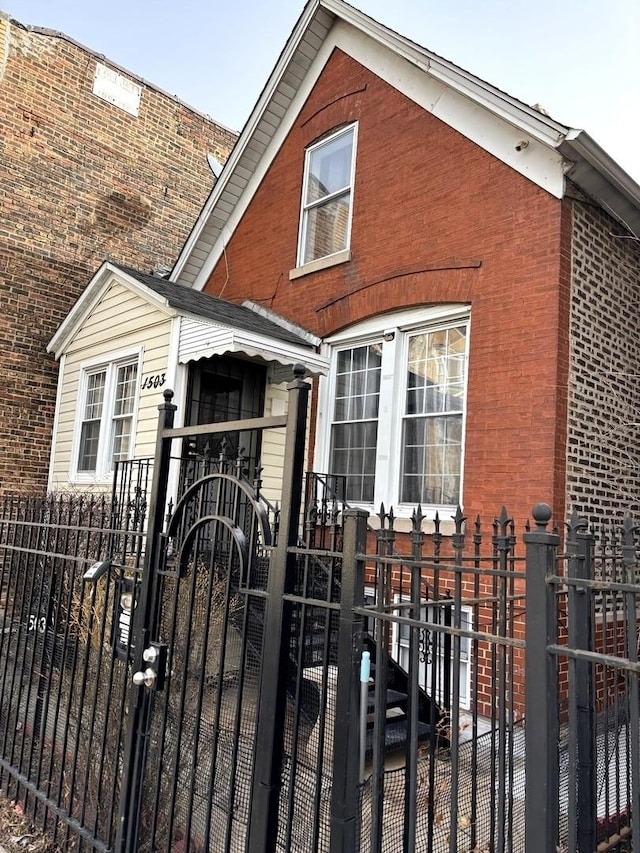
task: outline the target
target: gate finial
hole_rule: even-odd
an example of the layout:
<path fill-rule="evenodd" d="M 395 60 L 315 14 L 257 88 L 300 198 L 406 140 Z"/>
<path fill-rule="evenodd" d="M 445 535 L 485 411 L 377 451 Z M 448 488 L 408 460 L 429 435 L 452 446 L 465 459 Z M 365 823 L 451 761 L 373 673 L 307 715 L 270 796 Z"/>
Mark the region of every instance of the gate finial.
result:
<path fill-rule="evenodd" d="M 532 510 L 532 514 L 537 527 L 539 531 L 544 531 L 546 528 L 552 516 L 552 509 L 547 503 L 537 503 Z"/>

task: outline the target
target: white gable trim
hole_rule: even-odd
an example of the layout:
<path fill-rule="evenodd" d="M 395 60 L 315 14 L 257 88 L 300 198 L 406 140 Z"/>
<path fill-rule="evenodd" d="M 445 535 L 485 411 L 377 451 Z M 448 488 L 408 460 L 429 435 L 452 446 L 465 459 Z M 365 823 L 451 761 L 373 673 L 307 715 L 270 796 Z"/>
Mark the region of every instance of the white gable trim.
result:
<path fill-rule="evenodd" d="M 134 292 L 149 303 L 169 316 L 175 316 L 177 312 L 172 308 L 168 306 L 167 300 L 122 270 L 108 262 L 104 262 L 71 309 L 47 346 L 47 352 L 53 353 L 56 359 L 60 358 L 86 320 L 107 291 L 114 283 L 118 283 Z"/>
<path fill-rule="evenodd" d="M 564 175 L 569 173 L 574 181 L 595 199 L 635 233 L 640 235 L 640 186 L 618 167 L 615 171 L 621 180 L 613 180 L 608 156 L 583 132 L 568 128 L 380 24 L 341 0 L 310 0 L 297 23 L 215 187 L 205 205 L 173 269 L 171 279 L 201 290 L 300 110 L 333 48 L 338 46 L 423 107 L 558 199 L 564 195 Z M 594 160 L 585 151 L 596 154 Z"/>
<path fill-rule="evenodd" d="M 470 86 L 457 75 L 431 61 L 426 69 L 417 56 L 410 64 L 385 44 L 372 48 L 372 43 L 366 34 L 341 23 L 335 26 L 335 45 L 404 95 L 479 146 L 556 197 L 561 198 L 564 190 L 563 161 L 561 155 L 549 147 L 563 138 L 568 129 L 561 133 L 555 127 L 549 128 L 544 122 L 522 121 L 521 115 L 503 101 L 500 105 L 487 89 L 477 85 Z M 524 138 L 528 146 L 516 150 Z"/>
<path fill-rule="evenodd" d="M 243 132 L 220 179 L 208 200 L 173 270 L 171 279 L 202 290 L 282 145 L 335 48 L 340 49 L 414 102 L 557 198 L 562 197 L 564 190 L 564 160 L 555 148 L 568 130 L 540 114 L 528 116 L 523 122 L 521 112 L 509 101 L 499 99 L 488 86 L 468 84 L 465 76 L 453 72 L 448 66 L 437 64 L 418 47 L 406 47 L 398 36 L 394 45 L 384 29 L 385 38 L 372 38 L 371 33 L 382 28 L 356 28 L 343 20 L 337 19 L 320 46 L 281 119 L 250 173 L 233 174 L 251 140 Z M 230 209 L 227 195 L 234 181 L 240 191 Z M 524 139 L 526 147 L 519 147 Z"/>

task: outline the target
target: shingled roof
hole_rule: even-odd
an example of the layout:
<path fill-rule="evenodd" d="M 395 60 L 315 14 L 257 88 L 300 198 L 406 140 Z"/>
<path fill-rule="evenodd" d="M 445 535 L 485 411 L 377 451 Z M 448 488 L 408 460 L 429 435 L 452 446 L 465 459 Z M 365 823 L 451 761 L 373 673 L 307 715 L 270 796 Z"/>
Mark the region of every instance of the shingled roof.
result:
<path fill-rule="evenodd" d="M 168 305 L 180 312 L 188 313 L 198 317 L 220 322 L 225 325 L 273 338 L 289 343 L 310 347 L 311 345 L 308 339 L 292 330 L 274 322 L 250 308 L 193 289 L 184 285 L 171 282 L 157 276 L 143 273 L 131 268 L 112 263 L 113 266 L 151 289 L 157 294 L 166 300 Z"/>

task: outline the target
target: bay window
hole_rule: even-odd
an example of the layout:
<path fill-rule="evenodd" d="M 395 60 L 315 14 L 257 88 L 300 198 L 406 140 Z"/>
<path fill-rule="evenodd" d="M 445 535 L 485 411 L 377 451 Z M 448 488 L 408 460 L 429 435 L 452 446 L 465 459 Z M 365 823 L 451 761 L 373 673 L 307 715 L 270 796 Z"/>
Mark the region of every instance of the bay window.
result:
<path fill-rule="evenodd" d="M 456 507 L 461 501 L 468 337 L 468 310 L 444 305 L 439 308 L 402 312 L 365 322 L 328 340 L 332 356 L 332 369 L 322 391 L 317 450 L 318 464 L 330 474 L 346 478 L 346 501 L 351 504 L 435 507 Z"/>

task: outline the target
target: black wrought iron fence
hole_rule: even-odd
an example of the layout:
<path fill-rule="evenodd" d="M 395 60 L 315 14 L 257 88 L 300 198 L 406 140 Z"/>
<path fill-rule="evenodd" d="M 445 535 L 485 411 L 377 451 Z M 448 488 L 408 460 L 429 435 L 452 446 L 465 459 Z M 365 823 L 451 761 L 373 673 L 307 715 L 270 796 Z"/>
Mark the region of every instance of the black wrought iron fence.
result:
<path fill-rule="evenodd" d="M 112 525 L 118 515 L 108 497 L 67 495 L 5 500 L 0 508 L 0 582 L 2 590 L 2 610 L 0 614 L 0 778 L 4 795 L 22 802 L 27 815 L 66 849 L 109 849 L 115 836 L 122 755 L 122 724 L 127 708 L 127 662 L 130 650 L 130 624 L 135 601 L 142 533 L 129 523 Z"/>
<path fill-rule="evenodd" d="M 431 519 L 429 536 L 419 508 L 413 515 L 411 534 L 401 537 L 392 512 L 380 511 L 374 550 L 366 513 L 342 507 L 336 514 L 330 489 L 314 493 L 319 512 L 301 521 L 298 544 L 288 546 L 288 577 L 281 600 L 286 631 L 283 728 L 281 774 L 278 783 L 276 848 L 285 851 L 405 851 L 534 851 L 558 848 L 569 853 L 591 853 L 628 837 L 640 818 L 639 601 L 638 529 L 630 519 L 597 535 L 578 517 L 571 517 L 563 541 L 550 528 L 549 509 L 535 508 L 533 530 L 518 531 L 504 509 L 489 527 L 462 517 Z M 69 495 L 39 499 L 7 499 L 0 507 L 0 776 L 3 794 L 22 801 L 28 814 L 66 849 L 112 850 L 116 838 L 132 654 L 130 629 L 141 571 L 145 517 L 138 478 L 116 498 Z M 231 650 L 240 634 L 261 639 L 246 643 L 233 683 L 213 677 L 217 659 L 202 655 L 195 640 L 186 644 L 201 666 L 193 681 L 193 696 L 220 686 L 224 700 L 273 654 L 264 612 L 271 545 L 243 523 L 250 518 L 236 500 L 226 501 L 206 482 L 200 487 L 197 515 L 183 517 L 185 535 L 198 518 L 234 517 L 235 529 L 264 550 L 264 561 L 253 560 L 249 587 L 240 571 L 224 617 Z M 226 785 L 224 755 L 249 779 L 255 756 L 251 736 L 217 749 L 214 782 L 205 790 L 183 791 L 184 766 L 177 761 L 178 776 L 160 781 L 175 792 L 176 813 L 150 834 L 179 844 L 171 820 L 189 815 L 189 829 L 217 839 L 211 823 L 230 808 L 233 845 L 209 850 L 240 849 L 252 808 L 249 783 Z M 176 613 L 193 606 L 195 617 L 183 613 L 185 631 L 219 610 L 216 585 L 194 583 L 192 598 L 175 596 Z M 205 565 L 222 566 L 222 555 L 208 532 L 217 522 L 203 523 L 197 550 Z M 152 727 L 149 757 L 180 728 L 184 743 L 190 734 L 183 715 L 165 732 Z M 221 734 L 193 717 L 200 743 L 218 743 Z M 250 707 L 244 695 L 242 712 L 259 716 L 257 695 Z M 162 572 L 182 578 L 178 568 L 165 565 Z M 176 671 L 188 671 L 175 654 Z"/>
<path fill-rule="evenodd" d="M 468 532 L 462 512 L 447 521 L 453 530 L 444 536 L 440 519 L 436 519 L 434 535 L 423 533 L 423 518 L 419 509 L 413 514 L 409 553 L 399 555 L 393 513 L 380 512 L 377 554 L 365 556 L 364 577 L 368 602 L 355 610 L 365 619 L 364 655 L 369 650 L 375 668 L 362 693 L 368 709 L 362 744 L 359 851 L 524 850 L 524 778 L 518 779 L 518 768 L 524 759 L 523 653 L 525 564 L 523 552 L 517 553 L 514 525 L 504 510 L 488 533 L 476 522 Z"/>
<path fill-rule="evenodd" d="M 535 507 L 536 530 L 528 534 L 527 639 L 527 708 L 528 718 L 527 769 L 528 844 L 556 845 L 568 853 L 616 849 L 640 823 L 640 737 L 639 676 L 640 553 L 639 530 L 629 514 L 620 522 L 594 532 L 575 512 L 566 525 L 565 554 L 559 554 L 560 537 L 547 531 L 551 511 L 544 507 Z"/>

